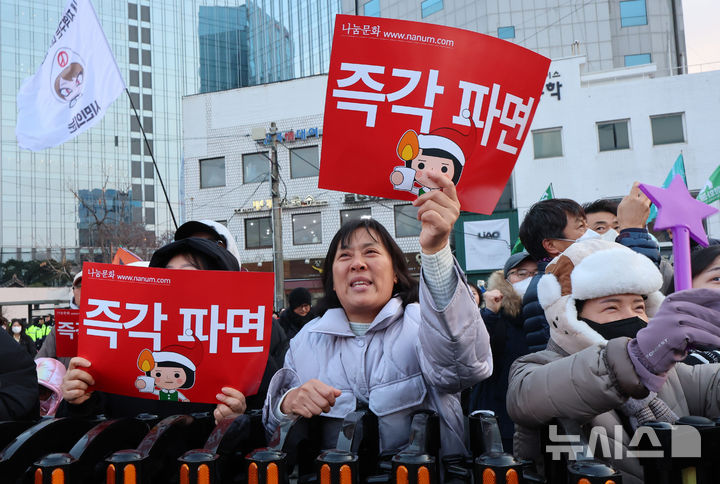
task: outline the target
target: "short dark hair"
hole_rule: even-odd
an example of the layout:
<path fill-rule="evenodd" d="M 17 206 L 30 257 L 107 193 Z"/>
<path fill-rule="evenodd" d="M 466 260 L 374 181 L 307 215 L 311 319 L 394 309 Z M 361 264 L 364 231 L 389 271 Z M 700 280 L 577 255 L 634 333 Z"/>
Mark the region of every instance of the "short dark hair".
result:
<path fill-rule="evenodd" d="M 568 216 L 576 216 L 585 217 L 585 213 L 580 205 L 572 199 L 558 198 L 540 201 L 531 206 L 519 228 L 519 237 L 526 250 L 536 261 L 549 257 L 543 245 L 544 239 L 564 238 L 564 230 L 568 222 Z"/>
<path fill-rule="evenodd" d="M 186 389 L 190 388 L 194 385 L 195 379 L 195 372 L 188 367 L 179 363 L 166 361 L 157 363 L 157 367 L 163 367 L 180 368 L 184 370 L 186 377 L 186 381 L 179 389 Z M 146 372 L 146 376 L 151 377 L 152 370 Z"/>
<path fill-rule="evenodd" d="M 404 254 L 385 227 L 374 219 L 356 219 L 346 223 L 340 228 L 331 241 L 323 266 L 322 281 L 325 294 L 318 305 L 318 315 L 322 316 L 328 309 L 342 307 L 336 293 L 333 288 L 334 284 L 333 277 L 333 263 L 339 246 L 346 247 L 354 233 L 358 230 L 365 230 L 376 240 L 376 236 L 389 253 L 397 280 L 393 288 L 393 296 L 397 295 L 401 298 L 403 307 L 418 300 L 418 283 L 410 274 Z"/>
<path fill-rule="evenodd" d="M 717 257 L 720 256 L 720 245 L 710 245 L 710 246 L 696 249 L 691 252 L 691 277 L 694 278 L 710 266 Z"/>
<path fill-rule="evenodd" d="M 594 201 L 583 204 L 582 207 L 586 215 L 591 213 L 606 212 L 612 213 L 613 215 L 617 216 L 617 209 L 619 202 L 614 201 L 606 199 L 600 199 Z"/>

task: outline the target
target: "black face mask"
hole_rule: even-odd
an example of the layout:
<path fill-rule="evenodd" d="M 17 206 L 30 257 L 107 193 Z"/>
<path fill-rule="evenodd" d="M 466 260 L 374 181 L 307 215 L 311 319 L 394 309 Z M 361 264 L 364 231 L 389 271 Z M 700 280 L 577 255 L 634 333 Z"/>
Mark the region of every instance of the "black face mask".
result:
<path fill-rule="evenodd" d="M 595 322 L 585 318 L 579 318 L 583 321 L 586 322 L 591 329 L 595 331 L 607 340 L 620 337 L 625 337 L 634 338 L 639 330 L 647 326 L 646 322 L 637 316 L 603 324 Z"/>

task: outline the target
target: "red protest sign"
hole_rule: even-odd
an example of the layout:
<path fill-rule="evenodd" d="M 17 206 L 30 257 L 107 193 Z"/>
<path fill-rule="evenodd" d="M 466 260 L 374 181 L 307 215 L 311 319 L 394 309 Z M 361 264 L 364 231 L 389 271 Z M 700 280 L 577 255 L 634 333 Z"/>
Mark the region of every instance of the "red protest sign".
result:
<path fill-rule="evenodd" d="M 249 395 L 256 393 L 267 362 L 271 333 L 271 319 L 274 281 L 272 273 L 177 270 L 86 263 L 83 268 L 83 298 L 80 313 L 79 355 L 93 363 L 88 370 L 96 381 L 95 389 L 113 393 L 152 399 L 216 403 L 215 395 L 226 385 Z"/>
<path fill-rule="evenodd" d="M 55 333 L 56 349 L 56 357 L 75 357 L 78 353 L 79 309 L 55 309 L 54 313 L 55 323 L 54 329 Z"/>
<path fill-rule="evenodd" d="M 492 37 L 465 30 L 416 22 L 380 18 L 337 15 L 331 57 L 325 108 L 319 187 L 368 195 L 410 200 L 438 186 L 426 177 L 429 170 L 441 173 L 454 180 L 462 209 L 487 214 L 492 212 L 507 182 L 529 130 L 551 60 L 520 46 Z"/>

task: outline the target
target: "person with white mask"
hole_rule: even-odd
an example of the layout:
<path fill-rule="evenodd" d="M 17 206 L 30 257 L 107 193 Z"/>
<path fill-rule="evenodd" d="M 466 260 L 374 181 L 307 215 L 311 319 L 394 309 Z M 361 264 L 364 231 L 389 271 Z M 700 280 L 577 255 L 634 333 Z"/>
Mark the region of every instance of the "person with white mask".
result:
<path fill-rule="evenodd" d="M 468 410 L 492 410 L 497 417 L 504 448 L 507 452 L 512 452 L 512 441 L 514 425 L 506 410 L 506 397 L 510 367 L 517 358 L 529 353 L 523 328 L 522 307 L 522 297 L 529 283 L 537 272 L 538 263 L 525 251 L 511 255 L 506 261 L 502 270 L 495 271 L 489 278 L 486 292 L 483 295 L 485 306 L 481 311 L 482 318 L 488 330 L 493 357 L 493 374 L 487 379 L 477 384 L 471 389 Z"/>
<path fill-rule="evenodd" d="M 601 235 L 589 228 L 583 207 L 573 200 L 557 198 L 540 201 L 532 206 L 525 216 L 519 231 L 520 239 L 527 251 L 538 263 L 538 273 L 530 282 L 523 299 L 523 309 L 524 327 L 530 352 L 544 350 L 550 335 L 550 330 L 542 308 L 537 299 L 537 284 L 549 262 L 576 242 L 601 237 Z M 639 188 L 639 184 L 635 182 L 629 194 L 623 198 L 617 208 L 617 218 L 619 233 L 615 241 L 647 257 L 657 266 L 660 262 L 660 254 L 658 245 L 650 236 L 646 228 L 647 219 L 649 215 L 650 201 Z"/>
<path fill-rule="evenodd" d="M 618 202 L 606 199 L 600 199 L 582 205 L 585 212 L 588 228 L 599 234 L 604 240 L 613 241 L 619 234 L 619 223 L 617 217 L 617 212 Z"/>

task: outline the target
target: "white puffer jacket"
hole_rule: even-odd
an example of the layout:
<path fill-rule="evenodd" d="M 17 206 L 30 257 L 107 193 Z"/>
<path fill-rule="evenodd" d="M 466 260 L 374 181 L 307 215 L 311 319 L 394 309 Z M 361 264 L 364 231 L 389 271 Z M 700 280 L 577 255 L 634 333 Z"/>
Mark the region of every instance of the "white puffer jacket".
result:
<path fill-rule="evenodd" d="M 463 275 L 457 266 L 458 283 L 451 300 L 443 311 L 437 309 L 421 276 L 419 303 L 409 304 L 404 310 L 399 298 L 392 298 L 379 313 L 364 336 L 355 336 L 351 330 L 343 308 L 330 309 L 322 316 L 305 325 L 291 342 L 284 366 L 272 379 L 263 411 L 263 421 L 267 432 L 272 433 L 280 422 L 273 411 L 286 391 L 311 379 L 317 379 L 342 391 L 331 411 L 323 416 L 341 419 L 356 409 L 358 401 L 367 403 L 371 411 L 378 415 L 381 452 L 399 449 L 408 442 L 411 412 L 420 409 L 436 410 L 441 418 L 441 450 L 443 454 L 466 453 L 463 436 L 463 420 L 458 393 L 492 374 L 492 359 L 487 331 Z"/>

